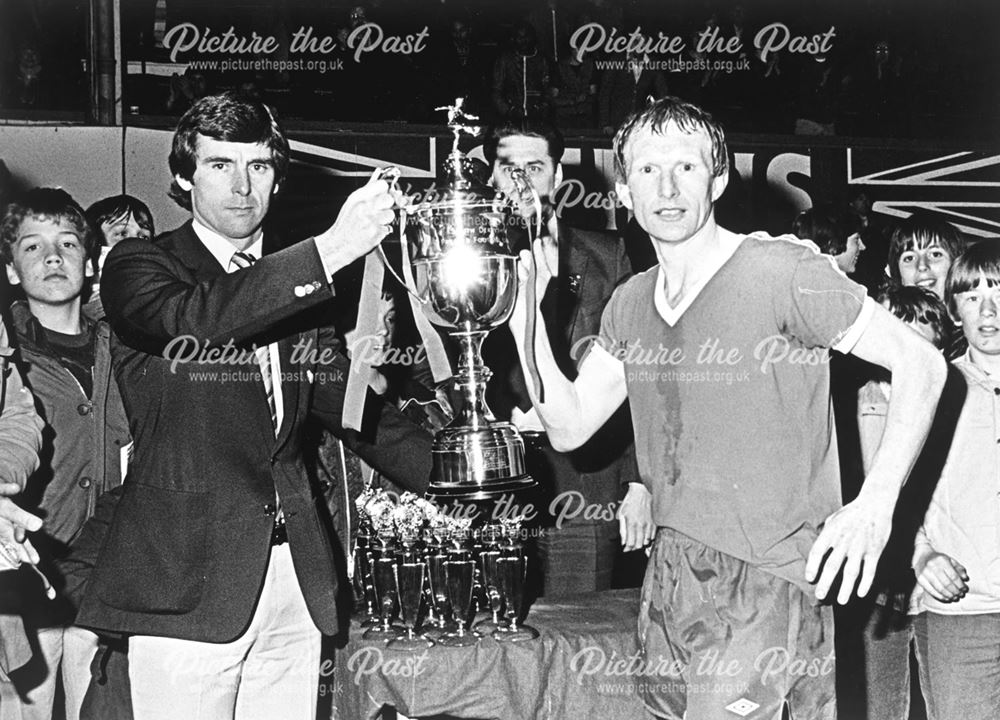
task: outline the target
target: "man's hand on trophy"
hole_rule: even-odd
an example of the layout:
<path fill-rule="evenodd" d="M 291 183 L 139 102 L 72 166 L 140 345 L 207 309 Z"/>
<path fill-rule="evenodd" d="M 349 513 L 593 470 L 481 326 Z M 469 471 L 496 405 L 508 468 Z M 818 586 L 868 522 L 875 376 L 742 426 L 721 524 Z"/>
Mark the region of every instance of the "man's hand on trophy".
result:
<path fill-rule="evenodd" d="M 558 261 L 556 252 L 554 259 L 547 257 L 546 246 L 555 247 L 555 241 L 550 238 L 536 238 L 533 245 L 533 254 L 524 249 L 519 252 L 518 274 L 519 284 L 516 302 L 509 321 L 509 326 L 516 339 L 523 337 L 527 319 L 527 310 L 528 296 L 527 289 L 529 280 L 533 275 L 535 279 L 535 306 L 531 311 L 537 313 L 544 294 Z M 548 240 L 547 245 L 543 244 L 543 240 Z"/>
<path fill-rule="evenodd" d="M 381 177 L 381 170 L 376 170 L 366 184 L 349 195 L 332 226 L 314 239 L 324 265 L 330 275 L 373 250 L 390 231 L 396 216 L 397 197 L 393 193 L 389 183 Z"/>

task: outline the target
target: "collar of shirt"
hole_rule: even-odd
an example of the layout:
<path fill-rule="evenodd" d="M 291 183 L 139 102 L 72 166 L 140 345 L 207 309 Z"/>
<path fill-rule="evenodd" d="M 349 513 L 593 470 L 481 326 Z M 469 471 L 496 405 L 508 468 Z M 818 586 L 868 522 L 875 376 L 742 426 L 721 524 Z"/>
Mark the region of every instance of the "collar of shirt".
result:
<path fill-rule="evenodd" d="M 1000 382 L 981 368 L 972 360 L 971 351 L 967 349 L 965 353 L 954 361 L 954 364 L 963 366 L 967 371 L 967 376 L 974 380 L 985 388 L 991 391 L 995 391 L 1000 386 Z"/>
<path fill-rule="evenodd" d="M 196 235 L 205 247 L 226 271 L 231 273 L 230 262 L 234 253 L 238 251 L 229 240 L 213 230 L 202 224 L 195 218 L 193 224 L 193 229 Z M 257 260 L 262 257 L 263 234 L 256 241 L 241 252 L 252 254 Z"/>

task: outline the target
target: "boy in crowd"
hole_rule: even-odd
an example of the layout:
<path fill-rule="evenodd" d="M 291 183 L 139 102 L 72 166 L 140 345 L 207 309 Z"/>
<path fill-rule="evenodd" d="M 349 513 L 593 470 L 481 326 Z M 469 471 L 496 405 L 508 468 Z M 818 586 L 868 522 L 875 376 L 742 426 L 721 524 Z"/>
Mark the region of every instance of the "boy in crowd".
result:
<path fill-rule="evenodd" d="M 46 423 L 41 466 L 29 479 L 23 495 L 24 503 L 44 517 L 44 531 L 34 536 L 46 573 L 53 577 L 55 566 L 92 512 L 99 494 L 120 484 L 129 435 L 121 398 L 111 374 L 108 326 L 89 320 L 81 310 L 85 278 L 92 274 L 90 256 L 95 237 L 81 207 L 63 190 L 39 187 L 9 204 L 0 221 L 0 250 L 10 284 L 22 287 L 26 300 L 13 304 L 11 311 L 26 383 L 35 395 L 38 411 Z M 26 581 L 21 588 L 25 621 L 30 631 L 37 632 L 38 647 L 45 661 L 32 665 L 38 672 L 17 675 L 27 701 L 23 711 L 26 718 L 51 718 L 60 665 L 66 704 L 66 718 L 76 719 L 89 679 L 89 664 L 98 643 L 95 634 L 72 625 L 76 609 L 63 597 L 46 603 L 36 577 L 22 574 Z"/>
<path fill-rule="evenodd" d="M 148 206 L 142 201 L 130 195 L 122 194 L 101 199 L 90 205 L 85 212 L 95 231 L 99 231 L 99 242 L 93 259 L 95 270 L 92 281 L 90 299 L 83 309 L 88 316 L 99 319 L 105 315 L 100 300 L 100 278 L 107 255 L 114 246 L 123 239 L 134 238 L 151 240 L 155 234 L 154 222 Z"/>
<path fill-rule="evenodd" d="M 866 248 L 861 236 L 861 225 L 856 216 L 845 211 L 841 213 L 832 206 L 807 208 L 793 220 L 792 234 L 801 239 L 808 239 L 816 244 L 822 253 L 832 256 L 839 269 L 847 275 L 851 276 L 855 273 L 859 259 Z"/>
<path fill-rule="evenodd" d="M 1000 433 L 1000 249 L 983 241 L 956 258 L 946 278 L 945 297 L 952 316 L 960 325 L 969 349 L 954 363 L 967 382 L 967 393 L 948 456 L 916 541 L 912 562 L 922 594 L 916 606 L 923 611 L 914 620 L 921 686 L 930 720 L 987 720 L 1000 716 L 1000 480 L 997 444 Z"/>
<path fill-rule="evenodd" d="M 544 403 L 531 383 L 532 400 L 555 448 L 566 451 L 584 442 L 627 398 L 630 402 L 641 484 L 631 484 L 622 509 L 646 541 L 656 532 L 641 599 L 639 637 L 647 664 L 669 669 L 665 674 L 644 676 L 639 688 L 645 704 L 658 717 L 714 720 L 757 712 L 756 717 L 778 719 L 787 705 L 795 718 L 835 717 L 832 611 L 812 598 L 825 599 L 840 572 L 839 602 L 867 592 L 889 534 L 896 498 L 926 436 L 945 377 L 945 362 L 932 347 L 872 300 L 809 243 L 729 232 L 715 224 L 714 207 L 728 181 L 728 155 L 722 128 L 702 109 L 668 96 L 628 119 L 613 143 L 620 177 L 617 192 L 649 235 L 660 263 L 619 287 L 605 309 L 600 336 L 572 383 L 560 372 L 543 332 L 536 333 L 534 355 L 544 386 Z M 829 395 L 828 347 L 889 368 L 895 384 L 884 439 L 859 498 L 840 509 L 837 453 Z M 511 323 L 527 377 L 535 370 L 522 342 L 528 311 L 521 293 Z M 720 684 L 712 669 L 726 668 L 726 682 Z M 537 298 L 549 279 L 540 274 Z"/>
<path fill-rule="evenodd" d="M 962 384 L 957 375 L 949 374 L 949 381 L 943 394 L 927 443 L 900 496 L 893 522 L 893 530 L 873 586 L 873 597 L 855 600 L 837 615 L 838 687 L 841 713 L 853 718 L 879 720 L 908 720 L 910 704 L 910 650 L 913 633 L 908 611 L 915 582 L 910 563 L 915 534 L 943 465 L 963 398 Z M 900 287 L 893 285 L 879 293 L 880 304 L 943 352 L 950 322 L 945 304 L 929 289 L 913 286 Z M 889 375 L 881 371 L 857 392 L 856 411 L 862 468 L 865 474 L 869 471 L 882 440 L 892 390 Z M 845 488 L 846 496 L 856 492 L 856 488 Z"/>
<path fill-rule="evenodd" d="M 964 243 L 962 236 L 951 224 L 926 213 L 915 213 L 898 225 L 890 237 L 888 253 L 888 269 L 891 279 L 900 285 L 922 287 L 931 291 L 940 299 L 944 300 L 947 273 L 952 263 L 963 251 Z M 944 340 L 945 354 L 950 361 L 962 356 L 967 348 L 962 332 L 949 328 Z"/>

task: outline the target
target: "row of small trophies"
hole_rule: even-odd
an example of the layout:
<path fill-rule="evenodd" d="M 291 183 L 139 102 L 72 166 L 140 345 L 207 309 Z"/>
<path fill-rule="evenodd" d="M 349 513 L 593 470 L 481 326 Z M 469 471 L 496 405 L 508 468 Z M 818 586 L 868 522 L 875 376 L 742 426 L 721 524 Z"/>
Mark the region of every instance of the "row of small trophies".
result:
<path fill-rule="evenodd" d="M 487 633 L 500 642 L 515 642 L 538 638 L 537 630 L 521 623 L 525 595 L 526 561 L 522 523 L 517 518 L 473 529 L 471 519 L 446 515 L 434 504 L 411 493 L 404 493 L 397 503 L 387 492 L 369 488 L 356 500 L 360 518 L 360 527 L 354 551 L 354 586 L 365 612 L 363 639 L 385 641 L 389 648 L 412 651 L 438 645 L 459 647 L 474 645 Z M 489 617 L 470 626 L 474 599 L 479 609 L 487 611 Z M 393 623 L 398 616 L 404 626 Z"/>

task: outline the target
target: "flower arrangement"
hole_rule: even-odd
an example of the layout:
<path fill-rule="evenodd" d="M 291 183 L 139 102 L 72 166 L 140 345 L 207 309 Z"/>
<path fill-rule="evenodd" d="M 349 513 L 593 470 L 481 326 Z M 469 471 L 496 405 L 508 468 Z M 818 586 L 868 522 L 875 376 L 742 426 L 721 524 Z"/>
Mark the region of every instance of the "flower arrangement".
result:
<path fill-rule="evenodd" d="M 386 490 L 368 487 L 356 500 L 356 507 L 360 516 L 362 527 L 377 535 L 393 535 L 399 537 L 410 537 L 419 536 L 427 531 L 439 538 L 469 532 L 473 520 L 467 518 L 455 518 L 448 515 L 433 503 L 410 492 L 406 492 L 399 496 L 398 503 Z"/>

